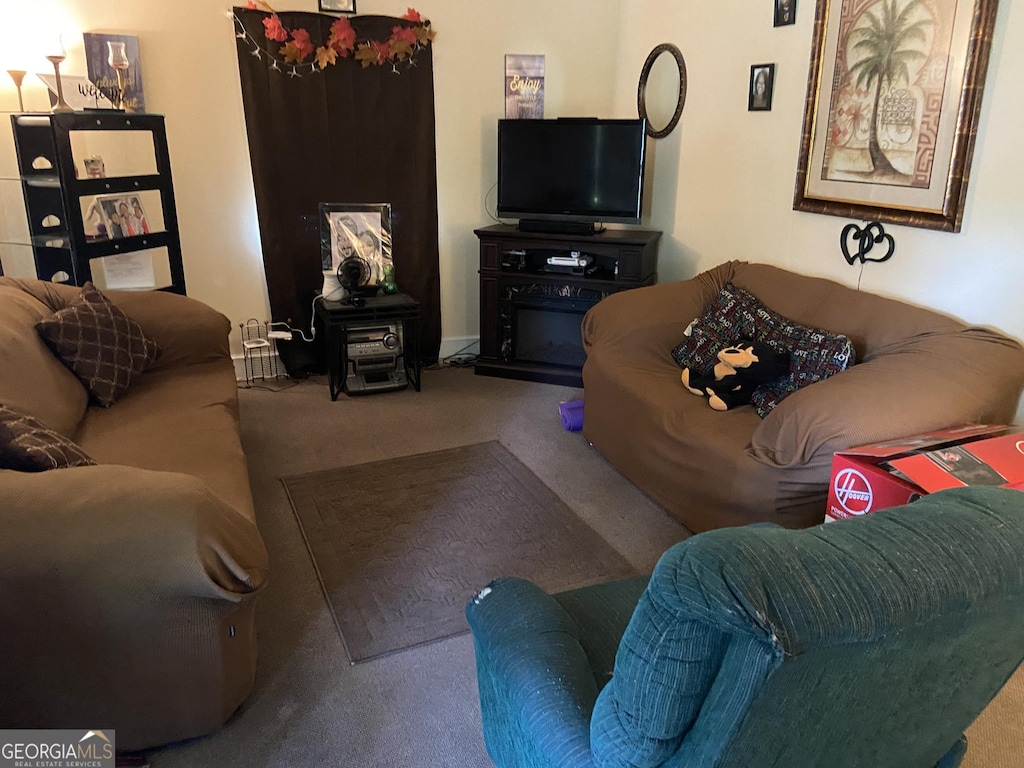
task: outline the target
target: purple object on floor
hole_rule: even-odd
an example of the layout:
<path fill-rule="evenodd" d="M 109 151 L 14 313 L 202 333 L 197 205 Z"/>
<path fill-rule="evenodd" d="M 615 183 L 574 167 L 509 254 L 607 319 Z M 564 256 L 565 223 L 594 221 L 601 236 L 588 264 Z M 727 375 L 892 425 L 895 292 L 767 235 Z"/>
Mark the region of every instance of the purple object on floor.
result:
<path fill-rule="evenodd" d="M 559 406 L 562 425 L 565 430 L 574 432 L 582 430 L 584 411 L 584 401 L 580 400 L 574 401 L 563 401 Z"/>

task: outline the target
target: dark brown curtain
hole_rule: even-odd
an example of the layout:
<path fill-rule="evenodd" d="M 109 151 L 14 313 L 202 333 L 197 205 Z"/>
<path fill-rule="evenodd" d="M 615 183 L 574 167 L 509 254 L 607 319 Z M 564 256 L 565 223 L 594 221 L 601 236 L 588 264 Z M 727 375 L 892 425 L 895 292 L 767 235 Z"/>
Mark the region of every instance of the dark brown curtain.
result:
<path fill-rule="evenodd" d="M 289 64 L 275 64 L 267 55 L 283 44 L 265 39 L 263 22 L 269 13 L 234 7 L 241 84 L 272 319 L 309 329 L 313 299 L 322 287 L 319 203 L 391 203 L 393 254 L 398 288 L 421 302 L 421 363 L 436 362 L 441 338 L 432 52 L 429 45 L 417 52 L 412 61 L 364 67 L 351 56 L 319 71 L 303 65 L 295 77 Z M 315 46 L 327 40 L 334 16 L 304 12 L 282 12 L 278 14 L 286 29 L 306 28 Z M 290 374 L 324 369 L 318 345 L 298 344 L 278 345 Z M 388 40 L 392 27 L 409 23 L 386 16 L 355 16 L 350 19 L 357 40 Z"/>

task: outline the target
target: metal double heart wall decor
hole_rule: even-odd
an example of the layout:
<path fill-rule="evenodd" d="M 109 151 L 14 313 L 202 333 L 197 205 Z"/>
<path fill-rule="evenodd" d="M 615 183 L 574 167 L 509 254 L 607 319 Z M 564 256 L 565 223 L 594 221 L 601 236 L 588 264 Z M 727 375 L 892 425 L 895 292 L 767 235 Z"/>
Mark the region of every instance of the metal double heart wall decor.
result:
<path fill-rule="evenodd" d="M 895 242 L 893 236 L 886 233 L 881 223 L 876 220 L 865 224 L 863 228 L 853 223 L 846 225 L 843 229 L 840 236 L 840 248 L 848 264 L 853 265 L 857 260 L 863 264 L 869 261 L 874 262 L 884 262 L 891 258 L 895 251 Z M 873 257 L 868 256 L 876 244 L 887 243 L 888 249 L 884 255 Z M 851 239 L 856 245 L 856 253 L 851 253 L 850 243 Z"/>

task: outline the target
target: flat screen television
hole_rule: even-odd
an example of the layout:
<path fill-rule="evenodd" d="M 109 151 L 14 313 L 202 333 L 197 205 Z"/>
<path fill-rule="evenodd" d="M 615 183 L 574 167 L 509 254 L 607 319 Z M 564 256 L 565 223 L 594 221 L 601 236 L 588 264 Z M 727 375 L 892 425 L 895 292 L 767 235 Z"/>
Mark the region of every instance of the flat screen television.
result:
<path fill-rule="evenodd" d="M 641 220 L 646 144 L 645 119 L 560 118 L 543 120 L 498 120 L 498 162 L 497 215 L 503 218 L 518 218 L 520 230 L 588 234 L 599 230 L 598 223 L 639 224 Z"/>

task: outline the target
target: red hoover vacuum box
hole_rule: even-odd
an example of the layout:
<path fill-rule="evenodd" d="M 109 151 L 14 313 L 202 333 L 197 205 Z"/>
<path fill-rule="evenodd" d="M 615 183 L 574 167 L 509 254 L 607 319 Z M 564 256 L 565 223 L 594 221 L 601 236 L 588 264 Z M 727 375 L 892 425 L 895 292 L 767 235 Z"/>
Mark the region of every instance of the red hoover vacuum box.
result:
<path fill-rule="evenodd" d="M 837 452 L 834 456 L 825 521 L 858 516 L 889 507 L 905 504 L 921 496 L 947 488 L 971 485 L 993 485 L 1024 490 L 1024 432 L 1011 425 L 990 425 L 968 424 Z"/>

